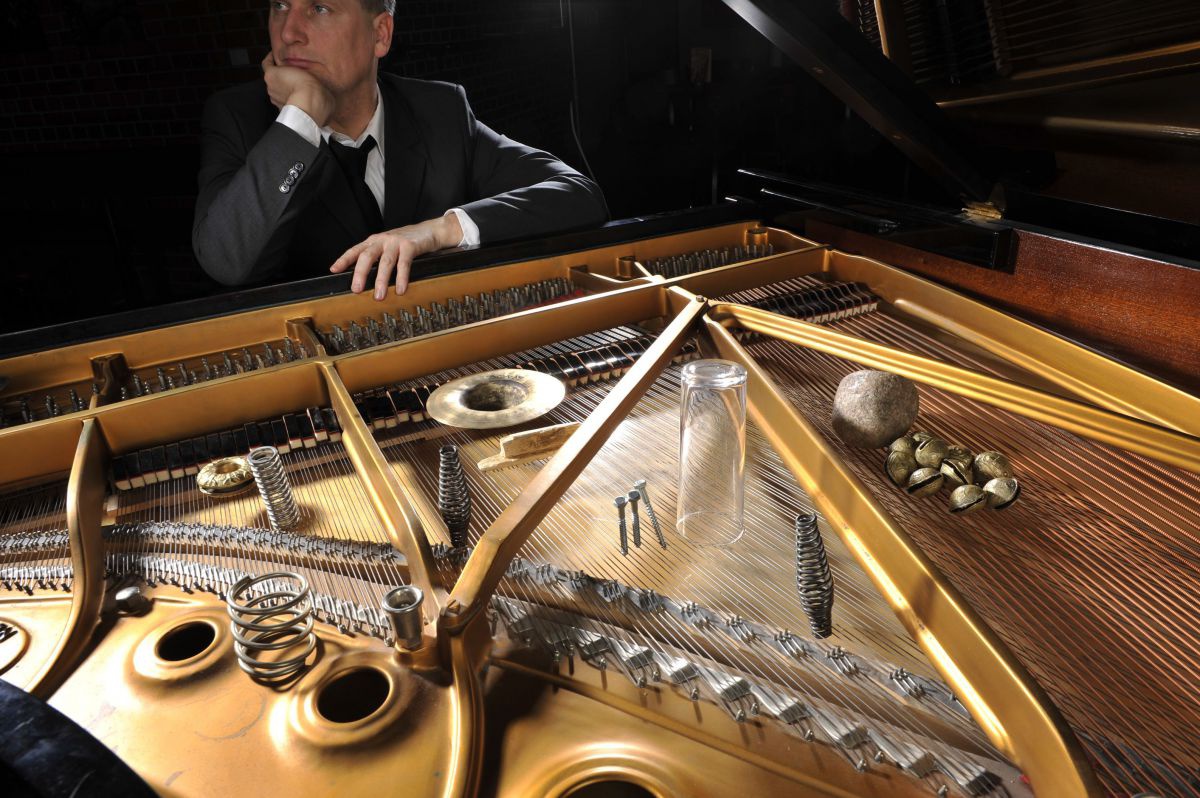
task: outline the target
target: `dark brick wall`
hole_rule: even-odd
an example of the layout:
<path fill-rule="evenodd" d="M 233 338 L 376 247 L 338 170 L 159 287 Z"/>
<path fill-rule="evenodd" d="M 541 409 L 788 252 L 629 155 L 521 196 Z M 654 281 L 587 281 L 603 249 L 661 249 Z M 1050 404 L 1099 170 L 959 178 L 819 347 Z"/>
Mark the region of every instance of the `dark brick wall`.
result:
<path fill-rule="evenodd" d="M 260 77 L 259 63 L 267 48 L 266 3 L 259 0 L 141 0 L 124 4 L 111 0 L 46 0 L 9 12 L 0 44 L 0 119 L 0 153 L 132 149 L 194 143 L 203 101 L 217 88 Z M 566 41 L 556 0 L 450 0 L 407 2 L 398 3 L 394 47 L 383 68 L 410 76 L 464 83 L 481 119 L 500 127 L 518 124 L 545 138 L 535 143 L 548 147 L 564 134 L 567 102 Z"/>

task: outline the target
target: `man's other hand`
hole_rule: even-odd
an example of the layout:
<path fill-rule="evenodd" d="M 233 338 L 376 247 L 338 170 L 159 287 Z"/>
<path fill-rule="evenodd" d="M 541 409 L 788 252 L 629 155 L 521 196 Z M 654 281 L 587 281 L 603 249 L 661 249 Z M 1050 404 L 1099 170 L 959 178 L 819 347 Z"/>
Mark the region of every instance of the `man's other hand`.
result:
<path fill-rule="evenodd" d="M 346 251 L 330 268 L 330 272 L 339 273 L 353 266 L 352 292 L 360 293 L 364 290 L 372 266 L 379 263 L 375 278 L 374 299 L 384 300 L 394 269 L 396 294 L 403 294 L 407 288 L 412 260 L 419 255 L 456 246 L 462 241 L 462 229 L 456 214 L 448 213 L 442 217 L 372 235 L 362 242 Z"/>
<path fill-rule="evenodd" d="M 298 67 L 276 65 L 272 51 L 268 52 L 262 63 L 264 78 L 271 103 L 280 110 L 286 105 L 296 106 L 308 114 L 319 127 L 325 126 L 335 107 L 335 99 L 331 92 L 326 88 L 309 72 Z"/>

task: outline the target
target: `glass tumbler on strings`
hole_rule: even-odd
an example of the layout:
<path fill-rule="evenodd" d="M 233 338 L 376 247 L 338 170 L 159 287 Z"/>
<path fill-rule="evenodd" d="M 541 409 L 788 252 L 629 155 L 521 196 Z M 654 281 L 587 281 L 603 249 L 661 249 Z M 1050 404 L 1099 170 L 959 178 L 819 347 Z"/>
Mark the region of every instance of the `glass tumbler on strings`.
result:
<path fill-rule="evenodd" d="M 747 372 L 742 366 L 730 361 L 710 359 L 690 362 L 681 371 L 680 445 L 677 518 L 677 532 L 693 544 L 703 546 L 724 546 L 736 542 L 743 534 L 746 389 Z"/>

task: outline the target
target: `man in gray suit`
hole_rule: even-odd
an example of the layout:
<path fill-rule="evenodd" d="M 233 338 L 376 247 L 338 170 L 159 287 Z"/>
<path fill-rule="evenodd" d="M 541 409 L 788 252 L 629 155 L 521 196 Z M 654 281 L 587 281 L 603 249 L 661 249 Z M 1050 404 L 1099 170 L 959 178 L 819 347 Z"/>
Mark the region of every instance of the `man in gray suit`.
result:
<path fill-rule="evenodd" d="M 551 155 L 516 143 L 475 120 L 461 87 L 378 73 L 378 63 L 391 46 L 395 0 L 274 0 L 268 13 L 271 51 L 263 61 L 264 80 L 218 92 L 206 105 L 202 121 L 202 152 L 192 246 L 209 275 L 229 286 L 353 270 L 352 291 L 363 292 L 374 267 L 374 298 L 383 299 L 390 284 L 399 294 L 406 290 L 412 259 L 427 252 L 596 225 L 608 218 L 598 186 Z"/>

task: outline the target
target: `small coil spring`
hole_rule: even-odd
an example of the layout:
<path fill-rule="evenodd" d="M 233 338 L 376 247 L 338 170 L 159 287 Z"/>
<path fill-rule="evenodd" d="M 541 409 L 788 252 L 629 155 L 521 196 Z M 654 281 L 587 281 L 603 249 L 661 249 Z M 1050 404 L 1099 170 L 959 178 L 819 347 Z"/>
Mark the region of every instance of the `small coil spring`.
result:
<path fill-rule="evenodd" d="M 445 445 L 439 450 L 440 460 L 438 494 L 438 502 L 439 510 L 448 528 L 453 548 L 465 547 L 472 508 L 471 498 L 460 460 L 457 445 Z"/>
<path fill-rule="evenodd" d="M 267 515 L 272 529 L 278 531 L 295 529 L 300 524 L 300 513 L 293 496 L 291 486 L 285 471 L 277 449 L 271 446 L 262 446 L 251 450 L 247 458 L 252 473 L 265 506 Z"/>
<path fill-rule="evenodd" d="M 817 514 L 798 514 L 795 520 L 797 587 L 803 607 L 809 619 L 811 630 L 816 638 L 826 638 L 832 634 L 832 609 L 834 598 L 834 586 L 822 538 L 817 523 Z"/>
<path fill-rule="evenodd" d="M 306 662 L 316 645 L 308 583 L 300 574 L 289 572 L 272 572 L 259 576 L 248 576 L 239 580 L 230 591 L 226 600 L 235 652 L 242 670 L 257 680 L 270 683 L 285 681 L 307 668 Z"/>

